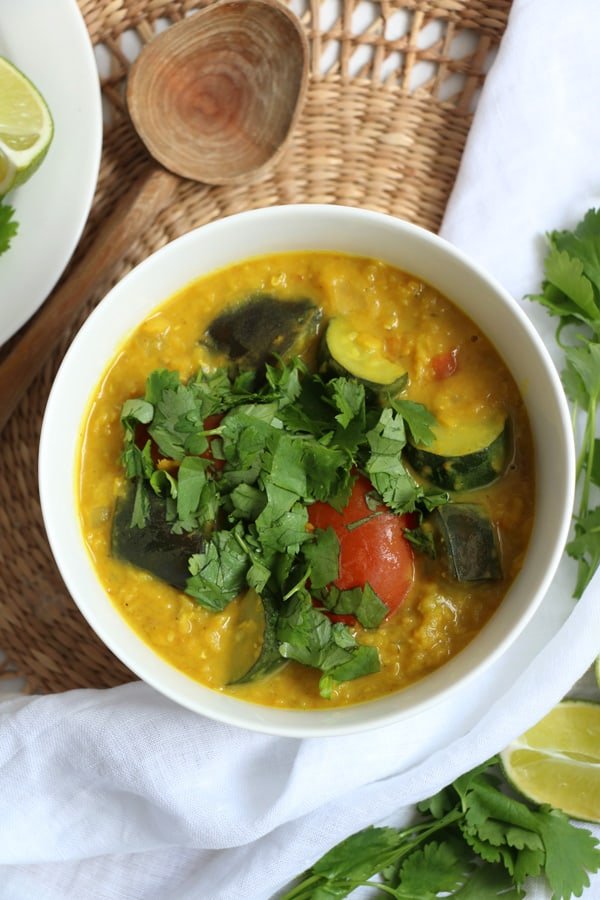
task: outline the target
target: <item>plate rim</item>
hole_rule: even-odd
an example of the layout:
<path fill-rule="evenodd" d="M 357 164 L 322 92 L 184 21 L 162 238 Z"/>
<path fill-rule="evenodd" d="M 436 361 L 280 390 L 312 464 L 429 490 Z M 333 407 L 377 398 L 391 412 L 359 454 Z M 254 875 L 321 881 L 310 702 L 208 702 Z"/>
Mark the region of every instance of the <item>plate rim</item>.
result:
<path fill-rule="evenodd" d="M 65 167 L 73 164 L 72 156 L 61 156 L 48 166 L 48 158 L 29 182 L 6 195 L 2 200 L 14 208 L 19 231 L 10 248 L 0 259 L 0 279 L 3 283 L 2 296 L 17 296 L 6 316 L 0 308 L 0 347 L 12 338 L 37 312 L 52 292 L 68 266 L 78 245 L 89 217 L 99 178 L 103 144 L 103 116 L 100 78 L 93 45 L 85 20 L 76 0 L 54 0 L 53 5 L 36 4 L 35 12 L 38 19 L 36 31 L 44 33 L 43 23 L 38 20 L 43 16 L 55 35 L 61 27 L 67 30 L 69 45 L 69 63 L 73 68 L 79 84 L 77 104 L 63 91 L 65 102 L 60 108 L 60 115 L 65 115 L 72 133 L 84 128 L 87 133 L 87 152 L 77 160 L 78 173 L 75 189 L 64 198 L 69 210 L 61 225 L 61 231 L 53 255 L 44 256 L 40 275 L 30 275 L 32 281 L 18 293 L 19 275 L 31 252 L 31 237 L 19 245 L 19 235 L 32 223 L 27 214 L 33 192 L 39 193 L 44 202 L 44 179 L 65 171 Z M 1 1 L 3 6 L 0 33 L 0 55 L 5 55 L 20 69 L 27 67 L 27 51 L 22 53 L 19 46 L 11 46 L 11 22 L 23 22 L 30 13 L 32 0 L 22 0 L 18 5 Z M 52 48 L 44 65 L 52 67 L 59 46 L 48 40 L 44 45 Z M 35 240 L 42 241 L 47 213 L 42 213 L 39 226 L 41 233 Z M 25 209 L 25 221 L 20 216 L 20 207 Z M 48 102 L 54 119 L 53 104 Z M 51 182 L 46 181 L 46 192 Z"/>

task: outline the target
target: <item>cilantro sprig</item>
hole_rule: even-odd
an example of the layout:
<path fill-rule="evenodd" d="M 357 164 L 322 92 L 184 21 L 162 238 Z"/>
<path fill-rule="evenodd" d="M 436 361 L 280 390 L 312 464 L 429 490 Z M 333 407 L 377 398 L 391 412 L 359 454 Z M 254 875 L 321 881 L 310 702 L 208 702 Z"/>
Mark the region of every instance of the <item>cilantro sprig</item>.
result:
<path fill-rule="evenodd" d="M 360 644 L 347 624 L 331 621 L 329 614 L 354 617 L 365 629 L 379 626 L 388 609 L 370 585 L 340 592 L 332 584 L 339 574 L 339 543 L 333 530 L 311 529 L 307 510 L 314 501 L 326 501 L 338 509 L 344 508 L 358 472 L 366 473 L 373 485 L 372 509 L 383 503 L 395 513 L 429 510 L 447 499 L 447 495 L 426 491 L 406 469 L 401 457 L 409 429 L 423 444 L 434 437 L 429 426 L 435 421 L 423 405 L 394 399 L 385 407 L 353 377 L 338 377 L 327 381 L 298 359 L 267 366 L 264 382 L 256 387 L 252 372 L 233 375 L 225 368 L 204 372 L 183 384 L 177 371 L 156 370 L 148 377 L 144 396 L 127 400 L 122 409 L 124 440 L 122 459 L 125 474 L 136 486 L 130 527 L 144 528 L 150 516 L 149 490 L 164 502 L 165 518 L 174 533 L 198 533 L 202 538 L 198 551 L 190 557 L 186 593 L 209 610 L 219 611 L 246 589 L 254 589 L 268 605 L 271 631 L 279 646 L 279 660 L 292 659 L 321 670 L 320 692 L 328 698 L 337 683 L 379 670 L 378 650 Z"/>
<path fill-rule="evenodd" d="M 517 899 L 525 897 L 524 884 L 528 877 L 544 876 L 555 900 L 561 900 L 580 895 L 589 884 L 589 874 L 600 870 L 600 849 L 593 835 L 586 829 L 573 825 L 563 813 L 544 805 L 526 804 L 509 793 L 495 759 L 489 761 L 460 777 L 433 797 L 419 804 L 420 819 L 406 828 L 369 827 L 342 841 L 320 859 L 281 900 L 341 900 L 363 885 L 378 888 L 382 895 L 400 900 L 435 900 L 440 897 L 466 900 Z"/>
<path fill-rule="evenodd" d="M 18 224 L 14 219 L 14 208 L 6 203 L 3 203 L 0 197 L 0 255 L 9 249 L 12 239 L 16 234 L 18 230 Z"/>
<path fill-rule="evenodd" d="M 574 427 L 579 415 L 583 416 L 584 425 L 578 452 L 576 474 L 579 496 L 575 517 L 574 536 L 567 546 L 567 553 L 579 563 L 573 596 L 580 598 L 600 564 L 600 506 L 592 504 L 593 488 L 600 486 L 600 441 L 596 436 L 597 411 L 600 398 L 600 209 L 590 209 L 573 230 L 552 231 L 548 236 L 549 247 L 544 264 L 544 279 L 539 294 L 530 295 L 530 299 L 542 304 L 550 314 L 559 320 L 556 333 L 557 343 L 564 353 L 565 361 L 562 379 L 566 394 L 572 402 Z"/>

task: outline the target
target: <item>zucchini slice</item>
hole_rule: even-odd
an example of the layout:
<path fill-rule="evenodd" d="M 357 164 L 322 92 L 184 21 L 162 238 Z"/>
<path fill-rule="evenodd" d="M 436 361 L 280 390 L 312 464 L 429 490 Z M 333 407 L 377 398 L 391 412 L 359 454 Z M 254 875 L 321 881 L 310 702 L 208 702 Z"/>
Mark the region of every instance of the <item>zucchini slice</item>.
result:
<path fill-rule="evenodd" d="M 510 421 L 502 415 L 497 415 L 473 423 L 465 422 L 450 428 L 437 425 L 432 427 L 437 439 L 427 448 L 408 440 L 404 451 L 406 458 L 417 474 L 443 490 L 457 492 L 473 490 L 489 485 L 501 476 L 508 462 L 511 448 L 511 434 Z"/>
<path fill-rule="evenodd" d="M 150 489 L 144 486 L 141 489 L 147 492 L 149 513 L 145 526 L 141 528 L 131 524 L 136 492 L 136 484 L 130 483 L 125 494 L 117 498 L 113 516 L 111 538 L 111 550 L 114 557 L 147 571 L 176 588 L 183 591 L 190 576 L 188 561 L 193 554 L 201 552 L 205 542 L 199 533 L 173 533 L 170 523 L 165 520 L 165 503 Z"/>
<path fill-rule="evenodd" d="M 234 603 L 238 605 L 233 657 L 231 661 L 231 674 L 228 685 L 249 683 L 258 680 L 288 663 L 279 653 L 279 642 L 276 636 L 276 627 L 278 620 L 278 614 L 274 604 L 268 598 L 260 596 L 253 590 L 249 590 L 244 596 Z"/>
<path fill-rule="evenodd" d="M 340 316 L 332 319 L 329 323 L 323 337 L 321 349 L 321 371 L 329 372 L 335 375 L 350 375 L 361 381 L 365 386 L 378 393 L 399 393 L 407 384 L 408 376 L 405 366 L 386 357 L 384 351 L 384 343 L 382 339 L 371 334 L 364 333 L 355 328 L 348 318 Z"/>
<path fill-rule="evenodd" d="M 316 335 L 322 312 L 309 298 L 285 300 L 266 294 L 254 294 L 233 308 L 226 310 L 211 322 L 201 341 L 210 349 L 225 354 L 241 368 L 261 369 L 276 356 L 291 358 L 299 354 Z"/>
<path fill-rule="evenodd" d="M 444 567 L 450 577 L 459 582 L 481 582 L 502 580 L 503 576 L 499 541 L 496 529 L 487 517 L 483 508 L 477 504 L 449 503 L 440 507 L 432 514 L 431 521 L 435 530 L 437 557 L 442 559 Z"/>

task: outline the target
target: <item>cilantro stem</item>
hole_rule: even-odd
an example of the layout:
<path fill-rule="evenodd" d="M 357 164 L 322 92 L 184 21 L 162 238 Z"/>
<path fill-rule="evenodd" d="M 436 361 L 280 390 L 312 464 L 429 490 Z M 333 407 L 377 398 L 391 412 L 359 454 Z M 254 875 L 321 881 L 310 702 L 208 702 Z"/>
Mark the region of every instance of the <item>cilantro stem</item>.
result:
<path fill-rule="evenodd" d="M 345 525 L 346 531 L 351 531 L 382 515 L 382 511 L 378 511 L 371 514 L 353 522 L 349 524 Z"/>
<path fill-rule="evenodd" d="M 586 514 L 589 504 L 589 498 L 591 483 L 591 475 L 593 468 L 595 444 L 595 434 L 596 410 L 598 398 L 593 394 L 589 400 L 582 450 L 578 461 L 577 474 L 579 478 L 582 469 L 585 465 L 585 472 L 581 497 L 580 510 L 580 515 Z"/>
<path fill-rule="evenodd" d="M 283 601 L 287 601 L 296 593 L 303 588 L 311 573 L 311 569 L 309 566 L 306 573 L 299 579 L 297 583 L 288 590 L 282 597 Z"/>

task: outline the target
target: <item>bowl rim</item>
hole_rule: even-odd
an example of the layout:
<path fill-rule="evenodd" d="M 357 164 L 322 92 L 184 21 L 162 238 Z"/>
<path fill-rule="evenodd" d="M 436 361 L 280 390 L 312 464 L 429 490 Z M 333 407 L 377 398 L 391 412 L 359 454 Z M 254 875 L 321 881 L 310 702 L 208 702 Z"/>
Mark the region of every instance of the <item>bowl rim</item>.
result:
<path fill-rule="evenodd" d="M 85 619 L 105 645 L 138 677 L 164 695 L 188 709 L 224 723 L 256 731 L 292 737 L 330 736 L 354 733 L 384 726 L 416 715 L 447 699 L 494 663 L 519 636 L 541 603 L 559 564 L 570 527 L 575 485 L 575 449 L 568 406 L 557 372 L 542 339 L 523 310 L 498 281 L 456 246 L 426 229 L 389 214 L 335 204 L 287 204 L 241 212 L 204 224 L 164 245 L 129 271 L 103 298 L 83 324 L 65 354 L 50 391 L 41 429 L 38 468 L 41 509 L 50 547 L 68 591 Z M 176 258 L 200 240 L 218 242 L 220 235 L 235 226 L 257 229 L 265 223 L 278 223 L 291 216 L 296 224 L 329 217 L 354 220 L 365 227 L 375 226 L 420 242 L 473 274 L 495 296 L 531 348 L 549 389 L 545 401 L 553 404 L 563 462 L 557 489 L 560 493 L 560 520 L 551 524 L 553 539 L 546 556 L 546 568 L 529 581 L 534 593 L 515 623 L 505 622 L 501 640 L 490 638 L 491 625 L 499 619 L 506 597 L 488 623 L 466 647 L 438 669 L 404 689 L 381 698 L 330 710 L 295 710 L 262 706 L 210 689 L 175 669 L 144 643 L 111 604 L 95 573 L 81 534 L 74 541 L 73 522 L 68 520 L 66 543 L 64 538 L 66 462 L 57 464 L 58 447 L 71 461 L 71 503 L 76 513 L 76 449 L 91 400 L 104 371 L 134 328 L 113 327 L 114 354 L 105 357 L 103 367 L 89 383 L 86 406 L 78 405 L 78 427 L 74 433 L 74 413 L 64 402 L 86 346 L 93 342 L 97 326 L 108 322 L 139 275 L 160 268 L 164 259 Z M 68 454 L 58 437 L 66 422 L 70 430 Z M 169 292 L 159 301 L 146 304 L 143 319 L 169 298 Z M 222 267 L 200 270 L 198 278 Z M 471 657 L 480 657 L 474 666 L 467 666 Z M 237 262 L 261 254 L 236 257 Z M 188 284 L 184 279 L 171 294 Z M 76 567 L 84 564 L 84 579 Z M 82 579 L 89 591 L 81 594 Z M 508 592 L 513 594 L 519 575 Z"/>

